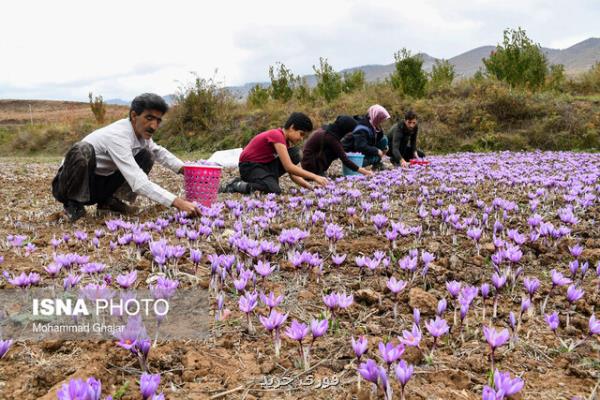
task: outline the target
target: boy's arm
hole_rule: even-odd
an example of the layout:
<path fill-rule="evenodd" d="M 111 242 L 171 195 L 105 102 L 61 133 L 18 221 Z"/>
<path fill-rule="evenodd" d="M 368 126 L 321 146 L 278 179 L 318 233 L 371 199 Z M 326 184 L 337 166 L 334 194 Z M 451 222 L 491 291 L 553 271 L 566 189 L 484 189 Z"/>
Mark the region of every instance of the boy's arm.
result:
<path fill-rule="evenodd" d="M 298 176 L 291 174 L 290 175 L 290 179 L 295 183 L 300 186 L 310 190 L 314 189 L 313 188 L 306 180 Z"/>
<path fill-rule="evenodd" d="M 275 149 L 285 170 L 291 175 L 295 175 L 303 178 L 312 180 L 316 182 L 321 186 L 327 185 L 328 180 L 325 178 L 305 170 L 300 167 L 293 164 L 289 156 L 287 147 L 283 144 L 279 143 L 273 143 Z"/>

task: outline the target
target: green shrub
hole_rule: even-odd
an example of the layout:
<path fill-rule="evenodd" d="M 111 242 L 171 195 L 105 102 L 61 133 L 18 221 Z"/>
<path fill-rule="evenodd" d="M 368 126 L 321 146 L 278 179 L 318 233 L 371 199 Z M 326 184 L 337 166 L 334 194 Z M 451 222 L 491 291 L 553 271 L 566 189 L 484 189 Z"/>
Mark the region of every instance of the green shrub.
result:
<path fill-rule="evenodd" d="M 222 88 L 220 84 L 216 82 L 212 78 L 207 80 L 196 76 L 193 84 L 182 89 L 176 96 L 176 105 L 173 109 L 166 124 L 165 130 L 173 132 L 191 132 L 195 133 L 204 132 L 214 128 L 217 123 L 227 122 L 235 112 L 236 104 L 234 99 L 230 92 Z"/>
<path fill-rule="evenodd" d="M 270 91 L 271 97 L 275 100 L 281 101 L 285 103 L 289 101 L 293 97 L 295 85 L 299 78 L 294 75 L 283 63 L 277 63 L 278 66 L 276 70 L 273 66 L 269 66 L 269 75 L 271 82 Z"/>
<path fill-rule="evenodd" d="M 313 69 L 317 77 L 317 85 L 315 90 L 318 95 L 326 100 L 326 102 L 330 103 L 341 95 L 342 91 L 342 79 L 340 74 L 334 70 L 332 66 L 328 63 L 326 58 L 321 57 L 319 61 L 320 62 L 319 67 L 313 66 Z"/>
<path fill-rule="evenodd" d="M 424 95 L 427 82 L 427 77 L 422 68 L 423 61 L 421 57 L 417 55 L 412 55 L 407 49 L 403 48 L 402 50 L 394 54 L 395 64 L 395 69 L 390 78 L 390 81 L 393 88 L 408 96 L 418 98 Z"/>
<path fill-rule="evenodd" d="M 261 108 L 268 102 L 269 98 L 269 90 L 260 86 L 259 84 L 256 84 L 249 92 L 247 99 L 247 103 L 252 107 Z"/>
<path fill-rule="evenodd" d="M 566 78 L 564 65 L 560 64 L 556 64 L 550 66 L 549 72 L 546 78 L 545 84 L 545 88 L 549 90 L 560 91 L 564 91 L 564 86 L 566 82 Z"/>
<path fill-rule="evenodd" d="M 452 83 L 455 77 L 455 70 L 453 65 L 447 60 L 437 60 L 432 68 L 431 77 L 430 83 L 433 90 L 438 90 L 449 87 Z"/>
<path fill-rule="evenodd" d="M 507 28 L 504 32 L 503 44 L 497 46 L 495 51 L 491 54 L 489 58 L 483 60 L 487 73 L 499 80 L 507 82 L 512 87 L 527 87 L 533 89 L 540 89 L 544 84 L 548 69 L 547 60 L 539 45 L 534 44 L 527 36 L 525 31 L 520 28 L 516 30 Z"/>
<path fill-rule="evenodd" d="M 365 75 L 364 71 L 360 70 L 356 70 L 352 72 L 343 72 L 343 83 L 342 88 L 343 92 L 347 93 L 351 93 L 358 90 L 363 89 L 365 85 Z"/>

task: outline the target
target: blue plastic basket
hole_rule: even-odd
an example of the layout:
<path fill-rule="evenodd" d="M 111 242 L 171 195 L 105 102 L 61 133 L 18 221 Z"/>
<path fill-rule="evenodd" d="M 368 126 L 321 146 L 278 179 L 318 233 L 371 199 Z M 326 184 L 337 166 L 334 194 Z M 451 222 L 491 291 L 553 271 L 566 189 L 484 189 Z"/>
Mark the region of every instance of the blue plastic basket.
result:
<path fill-rule="evenodd" d="M 362 167 L 364 159 L 364 155 L 360 153 L 347 153 L 348 158 L 356 164 L 357 166 Z M 358 172 L 352 171 L 352 170 L 348 168 L 344 165 L 342 165 L 343 169 L 343 174 L 344 176 L 355 175 L 362 175 Z"/>

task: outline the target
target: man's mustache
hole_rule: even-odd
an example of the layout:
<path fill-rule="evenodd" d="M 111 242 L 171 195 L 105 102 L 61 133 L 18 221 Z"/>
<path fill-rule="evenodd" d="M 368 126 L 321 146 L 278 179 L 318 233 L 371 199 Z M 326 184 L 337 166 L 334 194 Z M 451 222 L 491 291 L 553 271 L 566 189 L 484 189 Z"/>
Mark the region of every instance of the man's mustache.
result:
<path fill-rule="evenodd" d="M 155 129 L 151 128 L 147 128 L 146 131 L 147 132 L 151 134 L 153 134 L 155 131 Z"/>

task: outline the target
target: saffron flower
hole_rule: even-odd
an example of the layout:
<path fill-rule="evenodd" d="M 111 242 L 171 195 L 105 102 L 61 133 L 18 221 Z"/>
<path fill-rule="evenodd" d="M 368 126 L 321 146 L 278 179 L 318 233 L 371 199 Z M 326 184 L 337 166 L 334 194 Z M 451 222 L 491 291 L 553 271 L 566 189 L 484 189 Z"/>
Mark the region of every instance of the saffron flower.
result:
<path fill-rule="evenodd" d="M 70 379 L 68 384 L 63 384 L 61 388 L 57 392 L 57 396 L 58 400 L 72 400 L 76 399 L 93 400 L 99 400 L 101 395 L 101 382 L 93 377 L 89 377 L 85 382 L 83 379 Z"/>
<path fill-rule="evenodd" d="M 404 390 L 406 385 L 412 376 L 414 369 L 415 368 L 404 360 L 400 360 L 400 362 L 396 365 L 395 370 L 395 375 L 397 379 L 401 386 L 401 400 L 404 400 L 405 398 Z"/>
<path fill-rule="evenodd" d="M 137 278 L 137 272 L 138 271 L 134 270 L 127 274 L 119 275 L 117 276 L 116 281 L 119 286 L 124 289 L 128 289 L 132 286 L 133 286 Z"/>
<path fill-rule="evenodd" d="M 148 399 L 155 394 L 157 390 L 161 380 L 160 374 L 154 374 L 142 373 L 140 380 L 140 390 L 143 400 L 147 400 Z"/>
<path fill-rule="evenodd" d="M 274 338 L 275 355 L 279 358 L 281 344 L 280 333 L 280 329 L 283 324 L 287 318 L 288 314 L 282 314 L 272 309 L 268 317 L 258 316 L 260 321 L 267 331 L 273 332 Z"/>
<path fill-rule="evenodd" d="M 544 317 L 549 327 L 555 335 L 560 322 L 559 320 L 559 316 L 557 312 L 553 312 L 552 314 L 548 314 Z"/>
<path fill-rule="evenodd" d="M 381 341 L 378 346 L 379 352 L 382 358 L 387 364 L 389 369 L 391 366 L 391 364 L 398 360 L 404 352 L 404 345 L 400 344 L 396 346 L 393 343 L 389 342 L 385 344 Z"/>
<path fill-rule="evenodd" d="M 363 336 L 361 336 L 356 340 L 352 337 L 351 339 L 352 347 L 356 356 L 359 362 L 363 354 L 367 351 L 368 347 L 368 343 L 367 339 Z"/>
<path fill-rule="evenodd" d="M 13 340 L 9 340 L 11 339 L 7 340 L 0 340 L 0 359 L 2 359 L 7 353 L 11 347 L 13 343 Z"/>

